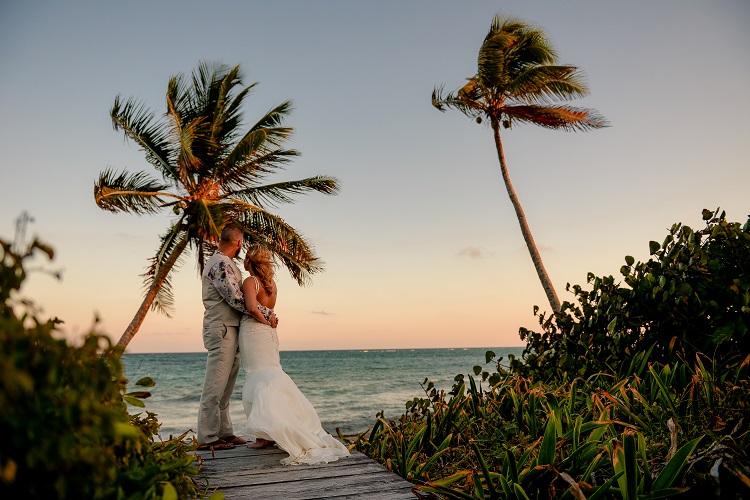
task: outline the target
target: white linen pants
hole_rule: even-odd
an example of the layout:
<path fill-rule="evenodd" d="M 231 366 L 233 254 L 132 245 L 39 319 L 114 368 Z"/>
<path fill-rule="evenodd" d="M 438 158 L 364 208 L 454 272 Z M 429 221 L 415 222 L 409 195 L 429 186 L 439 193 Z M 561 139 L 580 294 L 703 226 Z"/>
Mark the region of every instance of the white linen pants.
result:
<path fill-rule="evenodd" d="M 200 403 L 197 437 L 199 444 L 206 444 L 234 434 L 233 427 L 229 412 L 230 401 L 240 367 L 240 356 L 238 344 L 238 326 L 223 326 L 218 328 L 204 329 L 203 335 L 204 345 L 208 352 L 204 385 Z"/>

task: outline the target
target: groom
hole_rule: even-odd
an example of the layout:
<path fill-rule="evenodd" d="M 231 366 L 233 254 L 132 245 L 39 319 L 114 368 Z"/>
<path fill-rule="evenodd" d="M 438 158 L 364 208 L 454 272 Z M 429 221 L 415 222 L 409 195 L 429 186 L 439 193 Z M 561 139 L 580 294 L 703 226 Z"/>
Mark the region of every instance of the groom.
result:
<path fill-rule="evenodd" d="M 246 443 L 245 439 L 234 435 L 232 424 L 229 413 L 229 405 L 240 366 L 240 357 L 238 339 L 240 319 L 246 312 L 242 290 L 242 274 L 233 259 L 237 257 L 243 244 L 243 231 L 238 227 L 228 223 L 222 230 L 217 251 L 208 260 L 202 274 L 202 298 L 205 309 L 203 323 L 203 337 L 204 345 L 208 352 L 205 379 L 199 410 L 197 439 L 201 449 L 212 448 L 216 450 L 231 449 L 236 445 Z M 276 318 L 272 316 L 272 323 L 276 323 Z"/>

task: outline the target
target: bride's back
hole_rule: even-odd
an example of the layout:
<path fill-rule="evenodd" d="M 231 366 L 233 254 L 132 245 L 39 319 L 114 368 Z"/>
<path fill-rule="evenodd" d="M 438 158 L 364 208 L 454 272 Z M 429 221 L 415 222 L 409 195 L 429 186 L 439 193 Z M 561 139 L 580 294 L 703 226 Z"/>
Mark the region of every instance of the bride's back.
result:
<path fill-rule="evenodd" d="M 274 309 L 277 298 L 278 293 L 277 287 L 275 281 L 271 281 L 272 286 L 270 295 L 267 291 L 263 286 L 259 286 L 259 290 L 257 294 L 257 301 L 262 305 L 271 309 Z"/>

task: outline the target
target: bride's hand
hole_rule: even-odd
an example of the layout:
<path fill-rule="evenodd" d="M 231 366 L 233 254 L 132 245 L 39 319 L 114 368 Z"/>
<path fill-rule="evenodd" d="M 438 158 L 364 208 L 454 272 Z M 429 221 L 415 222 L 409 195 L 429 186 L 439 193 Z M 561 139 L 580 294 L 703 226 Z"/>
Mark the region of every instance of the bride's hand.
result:
<path fill-rule="evenodd" d="M 276 328 L 278 324 L 278 317 L 273 313 L 270 319 L 270 325 L 272 328 Z"/>

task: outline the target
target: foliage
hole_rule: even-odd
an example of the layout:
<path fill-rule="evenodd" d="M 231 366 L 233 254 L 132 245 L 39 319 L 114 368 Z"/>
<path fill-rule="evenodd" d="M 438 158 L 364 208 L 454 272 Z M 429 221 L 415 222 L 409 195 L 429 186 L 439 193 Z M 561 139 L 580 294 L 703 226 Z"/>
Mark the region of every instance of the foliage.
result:
<path fill-rule="evenodd" d="M 0 369 L 0 427 L 4 432 L 0 453 L 0 495 L 4 498 L 124 498 L 143 499 L 194 497 L 199 494 L 199 487 L 193 479 L 198 470 L 192 465 L 195 458 L 187 453 L 193 445 L 182 437 L 165 442 L 154 441 L 159 425 L 153 413 L 129 415 L 126 408 L 126 400 L 142 406 L 141 399 L 150 396 L 145 390 L 125 394 L 126 383 L 119 360 L 109 355 L 111 347 L 108 339 L 93 332 L 87 335 L 79 347 L 72 346 L 56 335 L 57 320 L 41 320 L 28 300 L 18 298 L 18 293 L 26 277 L 24 260 L 40 250 L 52 256 L 52 249 L 36 240 L 22 256 L 14 253 L 6 242 L 0 240 L 2 259 L 0 263 Z M 144 378 L 136 383 L 145 388 L 153 385 L 152 379 Z"/>
<path fill-rule="evenodd" d="M 441 111 L 451 107 L 480 123 L 484 118 L 493 123 L 502 123 L 505 128 L 510 128 L 513 123 L 529 123 L 546 128 L 568 130 L 588 130 L 605 126 L 605 120 L 592 110 L 556 104 L 558 102 L 587 95 L 588 89 L 578 68 L 570 65 L 562 65 L 557 62 L 557 55 L 544 31 L 523 21 L 496 15 L 480 48 L 477 61 L 477 72 L 458 91 L 445 94 L 442 87 L 434 88 L 431 104 Z"/>
<path fill-rule="evenodd" d="M 299 284 L 303 284 L 322 267 L 310 244 L 289 224 L 268 210 L 277 204 L 292 202 L 294 195 L 316 191 L 334 195 L 338 190 L 338 180 L 324 175 L 299 180 L 264 183 L 269 175 L 282 169 L 300 153 L 284 147 L 294 130 L 283 123 L 293 108 L 288 100 L 270 110 L 245 132 L 242 132 L 242 103 L 256 84 L 243 87 L 243 76 L 239 66 L 201 63 L 189 79 L 182 74 L 171 77 L 168 85 L 165 114 L 156 114 L 135 98 L 124 101 L 117 97 L 110 112 L 113 126 L 141 148 L 148 162 L 160 175 L 161 181 L 144 172 L 118 172 L 110 168 L 101 173 L 94 185 L 94 197 L 98 206 L 106 211 L 145 214 L 168 211 L 176 217 L 162 236 L 160 244 L 145 275 L 146 298 L 119 343 L 123 348 L 137 331 L 150 307 L 170 316 L 174 304 L 170 276 L 188 245 L 195 251 L 200 271 L 216 246 L 222 228 L 230 221 L 241 226 L 248 240 L 262 241 L 269 246 Z"/>
<path fill-rule="evenodd" d="M 503 180 L 516 213 L 523 236 L 541 283 L 553 311 L 560 311 L 560 301 L 544 266 L 519 199 L 512 184 L 505 158 L 500 128 L 511 128 L 514 123 L 529 123 L 550 129 L 570 131 L 584 131 L 608 126 L 606 121 L 593 110 L 558 104 L 562 101 L 587 95 L 588 89 L 577 67 L 558 63 L 556 54 L 544 31 L 525 22 L 496 15 L 479 50 L 476 73 L 456 92 L 445 93 L 442 87 L 435 88 L 432 95 L 432 105 L 442 112 L 451 107 L 481 124 L 486 119 L 492 128 Z"/>
<path fill-rule="evenodd" d="M 606 386 L 579 379 L 569 382 L 540 383 L 516 374 L 502 374 L 501 381 L 485 390 L 470 377 L 468 386 L 457 380 L 452 397 L 429 389 L 424 397 L 407 402 L 407 411 L 398 422 L 386 422 L 381 415 L 369 433 L 357 436 L 355 447 L 425 490 L 453 498 L 584 498 L 659 498 L 689 491 L 694 495 L 713 494 L 718 485 L 727 493 L 738 490 L 750 493 L 750 484 L 744 483 L 750 470 L 750 439 L 746 418 L 749 408 L 747 364 L 718 377 L 709 367 L 676 363 L 643 370 L 642 376 L 617 380 L 603 376 L 594 381 L 610 381 Z M 712 468 L 720 472 L 722 482 L 712 476 Z"/>
<path fill-rule="evenodd" d="M 564 302 L 560 312 L 549 316 L 538 314 L 542 333 L 520 328 L 521 338 L 528 343 L 524 353 L 524 362 L 517 361 L 512 367 L 521 373 L 539 378 L 587 377 L 602 371 L 624 376 L 632 374 L 635 366 L 631 361 L 648 352 L 650 360 L 667 363 L 678 358 L 692 363 L 698 353 L 705 353 L 716 365 L 728 367 L 734 366 L 750 355 L 750 221 L 743 226 L 737 222 L 728 222 L 724 212 L 703 210 L 706 227 L 696 231 L 680 223 L 674 224 L 661 244 L 655 241 L 649 243 L 651 259 L 637 263 L 628 255 L 621 269 L 624 283 L 618 283 L 613 276 L 597 277 L 589 272 L 590 291 L 578 285 L 566 287 L 574 293 L 577 303 Z"/>
<path fill-rule="evenodd" d="M 370 432 L 357 436 L 354 446 L 427 491 L 449 498 L 599 498 L 646 499 L 679 495 L 692 498 L 720 495 L 724 498 L 744 498 L 750 495 L 750 362 L 741 321 L 746 321 L 746 274 L 750 251 L 746 236 L 750 226 L 725 222 L 724 213 L 704 211 L 707 229 L 696 233 L 677 224 L 663 245 L 651 244 L 655 258 L 638 266 L 630 259 L 623 273 L 637 301 L 625 292 L 616 296 L 630 300 L 612 302 L 599 291 L 597 305 L 604 328 L 615 318 L 633 318 L 652 313 L 652 321 L 646 323 L 653 338 L 641 336 L 626 356 L 613 357 L 605 346 L 587 346 L 588 354 L 576 364 L 539 363 L 536 356 L 527 364 L 512 357 L 506 365 L 489 350 L 486 357 L 487 368 L 477 365 L 469 376 L 459 375 L 448 395 L 424 381 L 425 397 L 406 402 L 406 413 L 396 422 L 386 422 L 380 415 Z M 564 351 L 573 336 L 571 328 L 548 335 L 546 349 Z M 676 292 L 687 282 L 696 292 L 692 295 Z M 565 316 L 561 314 L 546 324 L 560 325 Z M 576 320 L 587 323 L 575 332 L 592 328 L 587 317 Z M 715 335 L 728 325 L 734 325 L 729 335 Z M 667 276 L 656 292 L 661 276 Z"/>

